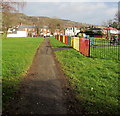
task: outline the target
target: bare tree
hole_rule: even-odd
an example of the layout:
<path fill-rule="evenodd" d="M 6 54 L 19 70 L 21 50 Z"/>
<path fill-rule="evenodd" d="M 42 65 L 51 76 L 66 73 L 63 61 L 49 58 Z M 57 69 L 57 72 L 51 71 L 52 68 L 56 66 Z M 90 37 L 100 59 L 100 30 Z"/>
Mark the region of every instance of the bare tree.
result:
<path fill-rule="evenodd" d="M 103 22 L 103 26 L 116 28 L 119 29 L 120 29 L 120 25 L 119 27 L 120 24 L 119 19 L 120 21 L 119 17 L 120 13 L 119 15 L 120 12 L 117 12 L 114 17 L 114 18 L 109 20 L 105 22 Z"/>
<path fill-rule="evenodd" d="M 107 21 L 108 22 L 103 22 L 103 25 L 106 26 L 110 26 L 116 28 L 120 30 L 120 0 L 118 3 L 118 10 L 115 14 L 114 18 Z"/>
<path fill-rule="evenodd" d="M 26 5 L 25 4 L 24 0 L 18 0 L 20 1 L 16 0 L 2 0 L 2 2 L 0 4 L 2 15 L 2 29 L 6 34 L 9 27 L 14 25 L 15 23 L 15 21 L 17 17 L 16 18 L 15 13 L 19 11 L 20 9 L 24 9 L 22 8 Z"/>

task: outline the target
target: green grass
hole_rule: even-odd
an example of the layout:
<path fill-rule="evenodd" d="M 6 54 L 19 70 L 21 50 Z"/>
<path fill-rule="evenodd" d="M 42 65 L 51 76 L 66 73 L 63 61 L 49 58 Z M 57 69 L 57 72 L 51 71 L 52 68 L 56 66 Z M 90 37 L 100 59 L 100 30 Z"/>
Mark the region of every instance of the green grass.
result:
<path fill-rule="evenodd" d="M 91 47 L 90 52 L 90 56 L 93 57 L 101 58 L 112 59 L 110 60 L 114 59 L 112 60 L 118 60 L 119 59 L 120 61 L 120 45 L 113 45 L 115 46 L 111 46 L 99 47 Z"/>
<path fill-rule="evenodd" d="M 32 63 L 32 61 L 37 49 L 42 42 L 43 40 L 43 38 L 7 38 L 2 40 L 2 74 L 3 78 L 2 79 L 3 97 L 3 105 L 12 97 L 14 93 L 19 87 L 19 85 L 22 79 L 26 73 Z"/>
<path fill-rule="evenodd" d="M 56 41 L 54 37 L 49 37 L 55 41 L 51 41 L 52 47 L 54 48 L 67 47 L 69 45 L 64 44 L 61 42 L 57 40 Z M 53 43 L 52 44 L 52 42 L 53 42 Z"/>
<path fill-rule="evenodd" d="M 75 50 L 73 49 L 68 49 L 70 50 L 66 50 L 56 51 L 55 53 L 58 60 L 61 64 L 63 70 L 68 77 L 70 83 L 72 87 L 76 94 L 76 98 L 80 101 L 80 107 L 84 109 L 88 114 L 107 115 L 118 115 L 119 112 L 118 111 L 119 106 L 118 105 L 119 97 L 118 88 L 119 68 L 118 66 L 120 62 L 116 60 L 110 60 L 95 58 L 94 59 L 86 57 L 81 54 Z M 51 43 L 53 47 L 54 46 L 59 47 L 59 45 L 62 46 L 65 44 L 61 45 L 61 43 L 54 39 L 51 39 Z"/>
<path fill-rule="evenodd" d="M 97 39 L 99 38 L 95 39 L 97 38 L 93 39 L 94 43 L 94 45 L 109 45 L 110 44 L 110 40 L 104 39 Z"/>
<path fill-rule="evenodd" d="M 109 39 L 101 38 L 103 39 L 94 38 L 93 41 L 94 41 L 94 45 L 105 45 L 118 44 L 119 42 L 120 41 L 113 43 L 113 39 Z M 112 42 L 112 43 L 111 44 L 111 42 Z"/>

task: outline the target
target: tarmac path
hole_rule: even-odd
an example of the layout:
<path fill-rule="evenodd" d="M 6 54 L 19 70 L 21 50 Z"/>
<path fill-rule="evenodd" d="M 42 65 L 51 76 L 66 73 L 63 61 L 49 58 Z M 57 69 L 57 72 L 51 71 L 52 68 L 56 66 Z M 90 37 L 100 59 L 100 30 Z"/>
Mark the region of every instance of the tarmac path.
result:
<path fill-rule="evenodd" d="M 57 66 L 56 63 L 51 46 L 50 45 L 49 39 L 46 38 L 43 42 L 41 46 L 37 51 L 32 64 L 28 72 L 27 76 L 22 83 L 20 95 L 17 96 L 11 103 L 9 107 L 3 114 L 4 115 L 9 115 L 13 116 L 17 114 L 22 115 L 31 115 L 50 114 L 67 114 L 67 109 L 65 105 L 65 99 L 66 99 L 62 89 L 64 85 L 64 74 L 61 73 L 60 69 L 61 68 Z"/>

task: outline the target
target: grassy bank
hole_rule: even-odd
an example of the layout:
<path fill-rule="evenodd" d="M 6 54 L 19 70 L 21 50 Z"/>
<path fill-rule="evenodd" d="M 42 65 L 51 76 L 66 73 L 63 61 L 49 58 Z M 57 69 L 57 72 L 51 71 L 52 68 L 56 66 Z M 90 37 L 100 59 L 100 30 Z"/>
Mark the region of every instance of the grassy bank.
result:
<path fill-rule="evenodd" d="M 91 46 L 90 51 L 90 56 L 93 57 L 101 58 L 117 60 L 119 59 L 120 60 L 119 56 L 120 58 L 120 51 L 119 53 L 120 47 L 120 45 L 110 44 L 110 40 L 102 39 L 94 39 L 94 46 Z"/>
<path fill-rule="evenodd" d="M 115 115 L 117 115 L 119 114 L 118 109 L 119 108 L 118 104 L 119 98 L 118 87 L 119 69 L 118 64 L 119 66 L 119 61 L 115 60 L 110 60 L 95 58 L 94 59 L 86 57 L 81 54 L 75 50 L 73 49 L 68 49 L 70 50 L 66 50 L 56 51 L 55 53 L 58 60 L 61 64 L 63 70 L 68 77 L 70 83 L 76 94 L 77 99 L 80 101 L 80 107 L 84 109 L 86 113 L 94 115 L 93 114 Z M 51 41 L 51 44 L 54 48 L 62 46 L 66 45 L 52 38 L 50 41 Z"/>
<path fill-rule="evenodd" d="M 108 47 L 110 46 L 106 47 L 91 47 L 91 49 L 90 53 L 91 57 L 103 58 L 107 59 L 116 60 L 120 60 L 120 45 L 116 45 L 114 46 Z"/>
<path fill-rule="evenodd" d="M 12 97 L 14 93 L 18 88 L 22 78 L 23 78 L 30 66 L 32 62 L 32 60 L 35 54 L 37 49 L 42 42 L 43 40 L 43 38 L 7 38 L 2 40 L 2 74 L 3 78 L 2 82 L 3 94 L 3 105 Z"/>

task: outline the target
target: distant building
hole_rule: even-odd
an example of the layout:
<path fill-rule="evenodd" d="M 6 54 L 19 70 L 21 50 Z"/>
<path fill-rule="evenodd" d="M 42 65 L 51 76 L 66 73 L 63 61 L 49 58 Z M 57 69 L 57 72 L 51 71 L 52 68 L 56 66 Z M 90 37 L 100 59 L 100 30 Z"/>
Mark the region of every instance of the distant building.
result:
<path fill-rule="evenodd" d="M 65 28 L 64 32 L 65 30 L 65 35 L 72 36 L 78 35 L 76 34 L 81 31 L 79 30 L 81 29 L 77 29 L 76 27 L 69 27 Z"/>
<path fill-rule="evenodd" d="M 32 37 L 38 36 L 37 35 L 37 27 L 34 25 L 18 25 L 12 28 L 9 28 L 8 31 L 7 37 L 29 37 L 27 36 Z"/>
<path fill-rule="evenodd" d="M 106 30 L 110 30 L 108 31 L 112 34 L 119 34 L 119 30 L 118 30 L 115 28 L 103 28 Z"/>
<path fill-rule="evenodd" d="M 55 28 L 54 36 L 57 35 L 64 35 L 64 30 L 56 29 Z"/>
<path fill-rule="evenodd" d="M 1 31 L 0 30 L 0 34 L 3 34 L 5 32 Z"/>
<path fill-rule="evenodd" d="M 103 31 L 103 29 L 101 28 L 90 28 L 89 30 L 93 31 L 94 32 Z"/>
<path fill-rule="evenodd" d="M 111 38 L 116 35 L 118 36 L 120 33 L 120 31 L 115 28 L 110 28 L 112 27 L 108 28 L 104 28 L 105 31 L 106 29 L 106 38 Z"/>
<path fill-rule="evenodd" d="M 115 28 L 110 28 L 112 27 L 108 28 L 90 28 L 89 30 L 93 31 L 95 34 L 94 36 L 97 37 L 99 37 L 104 38 L 102 37 L 106 38 L 109 38 L 115 35 L 118 35 L 119 33 L 119 31 Z M 101 35 L 97 33 L 100 32 L 101 32 Z M 97 36 L 97 34 L 98 34 L 98 35 Z"/>
<path fill-rule="evenodd" d="M 48 26 L 42 26 L 44 27 L 39 27 L 39 35 L 42 36 L 50 36 L 51 35 L 51 31 Z"/>
<path fill-rule="evenodd" d="M 33 25 L 21 25 L 18 27 L 18 31 L 26 31 L 28 34 L 28 36 L 33 37 L 37 36 L 37 26 Z"/>
<path fill-rule="evenodd" d="M 60 29 L 55 29 L 54 35 L 60 35 Z"/>

